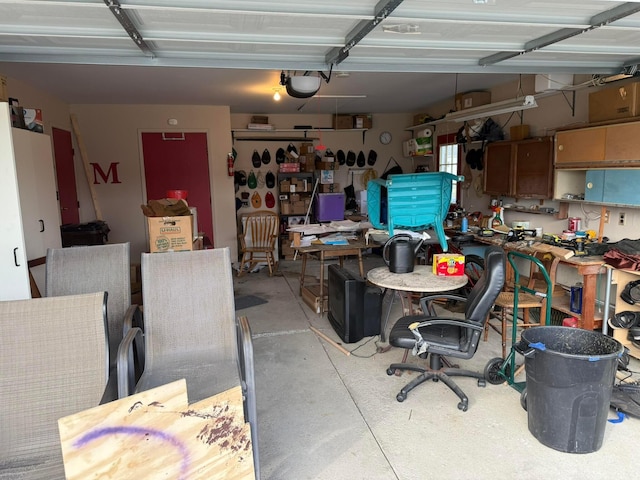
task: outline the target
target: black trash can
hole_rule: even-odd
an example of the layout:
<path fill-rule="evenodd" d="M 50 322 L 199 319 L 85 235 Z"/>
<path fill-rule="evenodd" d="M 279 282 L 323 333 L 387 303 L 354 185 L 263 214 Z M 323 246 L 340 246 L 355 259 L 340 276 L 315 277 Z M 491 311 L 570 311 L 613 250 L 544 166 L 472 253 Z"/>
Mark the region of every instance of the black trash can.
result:
<path fill-rule="evenodd" d="M 108 234 L 110 230 L 106 222 L 100 220 L 96 220 L 91 222 L 78 224 L 67 224 L 61 225 L 62 246 L 65 247 L 79 246 L 102 245 L 108 242 Z"/>
<path fill-rule="evenodd" d="M 572 453 L 590 453 L 598 450 L 602 446 L 618 358 L 623 354 L 623 346 L 617 341 L 600 333 L 576 328 L 553 326 L 544 326 L 526 329 L 522 335 L 522 341 L 518 349 L 525 354 L 526 380 L 526 405 L 529 431 L 543 444 L 556 450 Z"/>

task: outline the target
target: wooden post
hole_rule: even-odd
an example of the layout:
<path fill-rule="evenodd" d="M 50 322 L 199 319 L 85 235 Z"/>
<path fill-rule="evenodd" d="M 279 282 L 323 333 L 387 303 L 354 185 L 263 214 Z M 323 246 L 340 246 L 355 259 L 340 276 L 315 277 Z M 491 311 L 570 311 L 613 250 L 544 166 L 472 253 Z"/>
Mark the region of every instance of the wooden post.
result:
<path fill-rule="evenodd" d="M 600 220 L 599 224 L 598 237 L 597 239 L 599 243 L 601 243 L 604 235 L 604 228 L 606 213 L 606 207 L 602 205 L 601 210 Z"/>
<path fill-rule="evenodd" d="M 103 220 L 103 218 L 95 190 L 93 185 L 91 168 L 86 150 L 84 145 L 75 114 L 71 114 L 71 121 L 73 129 L 78 145 L 87 181 L 91 195 L 94 208 L 97 220 Z"/>

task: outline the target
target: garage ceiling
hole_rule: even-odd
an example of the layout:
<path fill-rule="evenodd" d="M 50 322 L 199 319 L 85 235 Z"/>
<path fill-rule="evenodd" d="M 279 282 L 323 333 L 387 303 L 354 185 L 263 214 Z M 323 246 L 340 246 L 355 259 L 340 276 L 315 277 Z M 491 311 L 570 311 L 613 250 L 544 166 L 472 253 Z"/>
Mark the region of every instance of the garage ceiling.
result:
<path fill-rule="evenodd" d="M 518 78 L 518 74 L 567 73 L 607 76 L 621 73 L 634 74 L 640 58 L 640 1 L 622 2 L 603 0 L 439 0 L 312 0 L 243 1 L 239 0 L 133 0 L 0 0 L 0 72 L 45 90 L 71 103 L 229 104 L 233 112 L 390 112 L 417 111 L 452 96 L 457 91 L 488 88 Z M 301 73 L 321 71 L 331 78 L 313 99 L 284 98 L 277 105 L 271 100 L 282 70 Z"/>

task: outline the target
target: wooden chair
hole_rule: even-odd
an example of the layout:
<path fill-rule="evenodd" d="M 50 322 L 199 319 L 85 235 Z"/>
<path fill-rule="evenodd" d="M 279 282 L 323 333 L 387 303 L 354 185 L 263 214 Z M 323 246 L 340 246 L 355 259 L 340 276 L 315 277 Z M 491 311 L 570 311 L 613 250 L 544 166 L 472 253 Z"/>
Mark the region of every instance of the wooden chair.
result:
<path fill-rule="evenodd" d="M 512 328 L 528 328 L 547 324 L 547 313 L 551 309 L 546 307 L 551 303 L 557 267 L 560 260 L 557 256 L 551 261 L 548 272 L 543 263 L 536 257 L 515 252 L 509 252 L 507 257 L 513 268 L 515 275 L 505 291 L 501 292 L 495 302 L 495 306 L 500 307 L 499 325 L 491 322 L 492 318 L 497 318 L 491 316 L 485 325 L 484 340 L 487 341 L 489 327 L 501 334 L 502 342 L 502 357 L 506 359 L 507 335 L 509 322 L 508 317 L 510 313 L 513 323 Z M 518 288 L 517 308 L 519 313 L 522 309 L 522 321 L 519 320 L 518 314 L 514 313 L 515 297 L 515 283 L 520 281 L 520 275 L 513 262 L 514 255 L 530 262 L 530 274 L 527 284 Z M 530 309 L 540 309 L 538 321 L 531 321 Z"/>
<path fill-rule="evenodd" d="M 276 240 L 278 236 L 279 222 L 279 218 L 276 213 L 269 211 L 258 211 L 244 214 L 240 218 L 240 232 L 239 237 L 242 256 L 237 276 L 241 276 L 245 271 L 245 265 L 248 265 L 247 270 L 249 271 L 259 263 L 266 262 L 269 268 L 269 274 L 272 276 L 278 265 L 277 259 Z"/>

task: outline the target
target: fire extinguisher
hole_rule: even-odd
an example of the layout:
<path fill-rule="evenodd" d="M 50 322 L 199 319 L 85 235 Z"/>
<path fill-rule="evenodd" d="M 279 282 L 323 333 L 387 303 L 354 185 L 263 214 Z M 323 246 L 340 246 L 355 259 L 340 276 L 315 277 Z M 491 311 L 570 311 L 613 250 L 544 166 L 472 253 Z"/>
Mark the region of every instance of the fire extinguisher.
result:
<path fill-rule="evenodd" d="M 232 153 L 228 153 L 227 157 L 228 169 L 228 176 L 233 177 L 234 175 L 234 157 Z"/>

